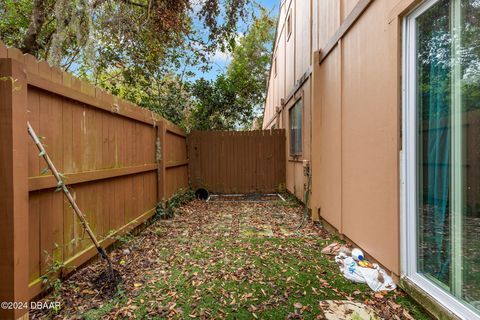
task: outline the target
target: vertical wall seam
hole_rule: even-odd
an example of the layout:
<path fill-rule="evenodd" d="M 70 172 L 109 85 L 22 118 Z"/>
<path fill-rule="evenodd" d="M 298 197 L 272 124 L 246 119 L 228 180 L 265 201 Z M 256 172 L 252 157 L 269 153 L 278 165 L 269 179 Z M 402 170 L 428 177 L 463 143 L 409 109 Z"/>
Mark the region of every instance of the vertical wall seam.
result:
<path fill-rule="evenodd" d="M 343 224 L 344 207 L 343 202 L 344 194 L 344 183 L 343 179 L 344 163 L 343 150 L 344 146 L 343 141 L 343 83 L 344 78 L 343 73 L 344 68 L 343 67 L 344 60 L 343 47 L 343 41 L 341 38 L 338 43 L 340 52 L 340 98 L 339 96 L 340 102 L 340 160 L 341 158 L 340 178 L 340 234 L 343 234 L 344 227 Z"/>

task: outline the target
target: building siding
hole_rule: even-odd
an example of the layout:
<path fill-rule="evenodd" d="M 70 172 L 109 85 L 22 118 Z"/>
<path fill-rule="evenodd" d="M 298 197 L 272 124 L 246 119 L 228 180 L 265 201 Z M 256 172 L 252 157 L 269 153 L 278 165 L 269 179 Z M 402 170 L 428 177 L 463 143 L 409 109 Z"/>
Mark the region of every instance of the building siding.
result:
<path fill-rule="evenodd" d="M 289 129 L 288 111 L 298 99 L 303 99 L 303 110 L 302 155 L 298 157 L 290 157 L 289 148 L 286 148 L 287 162 L 287 177 L 286 185 L 287 189 L 299 198 L 303 200 L 308 180 L 304 174 L 304 160 L 310 161 L 311 147 L 311 82 L 310 77 L 312 62 L 312 11 L 313 1 L 297 0 L 281 1 L 275 45 L 272 56 L 272 68 L 269 79 L 267 99 L 265 106 L 263 128 L 267 129 L 273 127 Z M 291 32 L 289 35 L 287 26 L 289 14 L 291 18 Z M 300 87 L 299 80 L 307 78 Z M 287 144 L 290 145 L 289 137 L 287 133 Z"/>
<path fill-rule="evenodd" d="M 400 275 L 400 246 L 399 173 L 401 90 L 400 86 L 401 38 L 401 17 L 420 1 L 408 0 L 374 0 L 348 30 L 325 59 L 320 63 L 313 62 L 315 54 L 325 48 L 332 40 L 344 22 L 348 21 L 353 10 L 366 0 L 291 0 L 282 3 L 273 58 L 277 58 L 277 74 L 270 77 L 263 128 L 279 127 L 287 129 L 287 189 L 303 200 L 307 180 L 303 173 L 304 159 L 310 163 L 312 175 L 311 202 L 309 206 L 315 220 L 322 219 L 367 251 L 372 257 L 394 273 Z M 288 111 L 298 98 L 303 98 L 303 155 L 297 158 L 289 157 Z M 292 34 L 287 42 L 286 35 L 286 21 L 290 10 L 293 18 Z M 306 80 L 299 86 L 299 81 L 306 76 Z"/>
<path fill-rule="evenodd" d="M 378 262 L 398 278 L 406 274 L 407 258 L 405 240 L 401 222 L 403 218 L 401 208 L 402 197 L 400 193 L 402 140 L 402 19 L 423 0 L 291 0 L 291 7 L 295 23 L 294 38 L 286 42 L 281 32 L 274 47 L 279 60 L 277 79 L 285 79 L 285 89 L 271 95 L 274 78 L 269 84 L 263 128 L 274 126 L 287 129 L 287 189 L 303 200 L 307 180 L 303 173 L 304 160 L 309 162 L 312 174 L 311 199 L 309 205 L 313 219 L 325 222 L 365 251 L 368 257 Z M 289 157 L 288 111 L 298 98 L 303 98 L 303 155 L 298 158 Z M 287 6 L 283 3 L 281 9 L 279 30 L 284 28 Z M 445 303 L 440 308 L 450 308 Z"/>

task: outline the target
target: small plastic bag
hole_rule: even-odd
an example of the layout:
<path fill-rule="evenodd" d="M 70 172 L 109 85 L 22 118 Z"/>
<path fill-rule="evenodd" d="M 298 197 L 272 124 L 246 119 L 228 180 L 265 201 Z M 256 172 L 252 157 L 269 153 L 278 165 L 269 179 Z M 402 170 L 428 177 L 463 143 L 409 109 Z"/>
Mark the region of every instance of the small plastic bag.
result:
<path fill-rule="evenodd" d="M 335 260 L 339 266 L 340 270 L 346 278 L 352 281 L 359 283 L 366 283 L 372 290 L 377 291 L 390 291 L 396 289 L 396 286 L 391 277 L 387 275 L 385 271 L 378 266 L 377 264 L 373 264 L 373 268 L 360 267 L 357 263 L 352 257 L 347 255 L 343 253 L 339 253 L 335 258 Z"/>

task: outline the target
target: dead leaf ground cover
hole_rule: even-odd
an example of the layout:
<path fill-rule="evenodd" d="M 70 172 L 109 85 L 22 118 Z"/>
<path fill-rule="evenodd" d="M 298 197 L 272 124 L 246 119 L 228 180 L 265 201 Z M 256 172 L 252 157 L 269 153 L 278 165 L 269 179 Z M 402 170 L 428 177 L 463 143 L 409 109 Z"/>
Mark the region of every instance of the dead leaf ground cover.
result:
<path fill-rule="evenodd" d="M 94 278 L 105 268 L 101 262 L 97 262 L 79 271 L 64 283 L 61 289 L 44 298 L 44 301 L 60 301 L 62 309 L 48 313 L 31 313 L 31 318 L 106 319 L 196 319 L 321 319 L 320 300 L 349 300 L 367 303 L 384 319 L 430 319 L 419 306 L 401 291 L 385 294 L 375 294 L 365 285 L 353 284 L 341 276 L 333 259 L 320 253 L 323 247 L 336 239 L 322 229 L 313 225 L 296 232 L 302 216 L 302 207 L 291 201 L 283 202 L 245 203 L 192 201 L 180 208 L 174 218 L 167 220 L 158 220 L 136 236 L 123 239 L 124 243 L 111 253 L 115 266 L 120 271 L 123 281 L 115 295 L 108 297 L 94 283 Z"/>

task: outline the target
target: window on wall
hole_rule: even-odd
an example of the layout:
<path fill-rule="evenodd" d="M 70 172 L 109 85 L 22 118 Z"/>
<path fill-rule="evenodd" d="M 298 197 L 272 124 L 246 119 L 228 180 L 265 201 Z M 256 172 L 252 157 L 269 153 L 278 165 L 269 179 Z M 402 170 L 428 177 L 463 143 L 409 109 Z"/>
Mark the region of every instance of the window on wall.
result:
<path fill-rule="evenodd" d="M 277 76 L 277 59 L 275 56 L 274 61 L 273 65 L 274 63 L 274 76 Z"/>
<path fill-rule="evenodd" d="M 286 25 L 287 33 L 287 42 L 288 40 L 289 39 L 292 32 L 292 18 L 291 11 L 288 15 L 287 20 L 287 27 Z"/>
<path fill-rule="evenodd" d="M 302 101 L 300 98 L 295 104 L 289 111 L 289 121 L 290 143 L 290 154 L 294 156 L 302 154 L 302 120 L 303 108 Z"/>
<path fill-rule="evenodd" d="M 416 232 L 406 240 L 412 244 L 408 259 L 413 260 L 411 273 L 421 276 L 420 280 L 431 284 L 433 289 L 447 293 L 452 301 L 440 301 L 446 305 L 453 306 L 468 319 L 472 319 L 470 311 L 480 317 L 480 102 L 480 0 L 431 0 L 425 2 L 407 18 L 405 51 L 406 61 L 406 106 L 409 141 L 406 148 L 408 174 L 407 179 L 407 192 L 411 192 L 411 199 L 407 214 L 410 228 Z"/>

